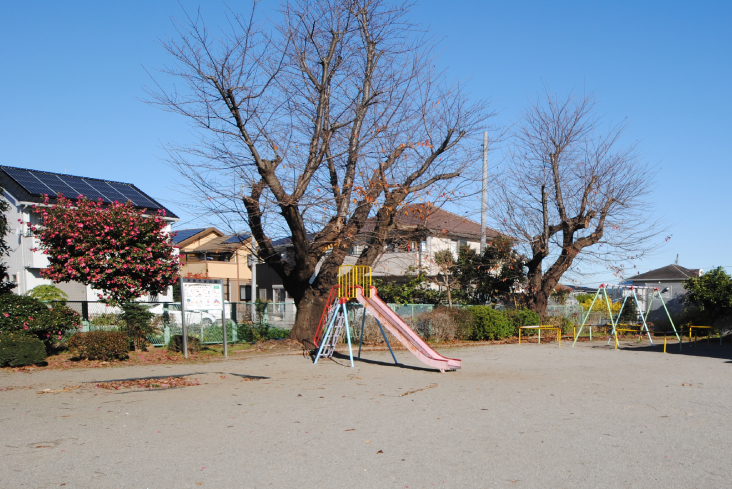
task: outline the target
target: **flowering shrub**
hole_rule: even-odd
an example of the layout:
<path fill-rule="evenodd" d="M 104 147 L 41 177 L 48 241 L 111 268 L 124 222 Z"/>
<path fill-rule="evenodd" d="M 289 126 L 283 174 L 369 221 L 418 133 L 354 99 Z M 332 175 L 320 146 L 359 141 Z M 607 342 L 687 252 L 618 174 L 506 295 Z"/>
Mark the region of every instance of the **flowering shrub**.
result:
<path fill-rule="evenodd" d="M 122 332 L 110 331 L 100 331 L 77 333 L 71 337 L 68 344 L 69 349 L 74 356 L 80 359 L 99 360 L 107 361 L 116 359 L 123 360 L 129 358 L 129 340 L 127 334 Z"/>
<path fill-rule="evenodd" d="M 49 346 L 54 342 L 61 339 L 64 333 L 69 330 L 79 328 L 79 315 L 75 312 L 64 306 L 57 305 L 50 307 L 31 297 L 12 294 L 0 295 L 0 335 L 16 332 L 20 332 L 37 337 Z"/>
<path fill-rule="evenodd" d="M 164 231 L 163 213 L 150 217 L 135 209 L 132 204 L 115 202 L 105 206 L 101 201 L 90 201 L 83 198 L 73 202 L 60 195 L 55 206 L 47 207 L 36 206 L 35 210 L 41 217 L 42 227 L 32 229 L 40 239 L 43 252 L 49 259 L 49 266 L 41 271 L 43 276 L 57 282 L 77 281 L 102 291 L 107 295 L 99 297 L 114 303 L 123 303 L 147 293 L 153 295 L 162 293 L 178 279 L 179 261 L 174 252 L 171 236 Z"/>

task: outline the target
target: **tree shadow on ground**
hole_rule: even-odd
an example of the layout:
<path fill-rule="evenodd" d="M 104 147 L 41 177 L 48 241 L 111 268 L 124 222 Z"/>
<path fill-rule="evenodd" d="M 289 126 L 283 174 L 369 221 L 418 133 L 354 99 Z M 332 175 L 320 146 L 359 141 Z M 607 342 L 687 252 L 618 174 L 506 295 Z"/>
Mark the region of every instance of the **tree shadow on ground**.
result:
<path fill-rule="evenodd" d="M 227 372 L 194 372 L 190 373 L 169 375 L 162 375 L 142 377 L 134 377 L 105 380 L 84 381 L 82 384 L 94 384 L 114 382 L 132 381 L 165 379 L 173 377 L 174 378 L 180 378 L 198 375 L 215 374 L 223 374 L 241 377 L 241 378 L 245 379 L 247 378 L 255 380 L 261 380 L 270 379 L 270 377 L 260 376 L 256 376 Z"/>
<path fill-rule="evenodd" d="M 701 339 L 689 342 L 687 336 L 680 349 L 677 341 L 674 336 L 673 342 L 669 342 L 666 347 L 666 354 L 672 355 L 685 356 L 706 357 L 727 360 L 727 363 L 732 363 L 732 344 L 729 338 L 724 338 L 721 346 L 718 338 Z M 663 338 L 654 337 L 654 346 L 649 345 L 647 338 L 643 343 L 636 343 L 632 340 L 620 340 L 618 349 L 627 351 L 657 353 L 664 354 L 664 347 Z M 608 346 L 605 341 L 600 345 L 593 345 L 592 348 L 613 348 L 612 340 Z"/>
<path fill-rule="evenodd" d="M 395 368 L 429 372 L 439 372 L 439 370 L 434 368 L 407 365 L 400 363 L 388 362 L 363 358 L 358 358 L 354 356 L 354 363 L 358 362 L 375 365 Z M 333 357 L 337 357 L 339 359 L 345 360 L 346 364 L 343 366 L 349 366 L 349 356 L 345 354 L 334 352 Z M 341 362 L 335 362 L 339 364 Z"/>

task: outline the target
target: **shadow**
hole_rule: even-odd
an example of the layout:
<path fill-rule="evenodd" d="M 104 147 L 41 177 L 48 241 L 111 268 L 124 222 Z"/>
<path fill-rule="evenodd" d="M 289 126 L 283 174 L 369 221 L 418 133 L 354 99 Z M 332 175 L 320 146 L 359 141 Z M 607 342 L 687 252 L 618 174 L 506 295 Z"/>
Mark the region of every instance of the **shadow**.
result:
<path fill-rule="evenodd" d="M 269 379 L 269 377 L 259 376 L 252 376 L 244 374 L 221 372 L 195 372 L 191 373 L 170 375 L 164 375 L 141 377 L 122 378 L 116 379 L 104 380 L 86 381 L 81 383 L 86 383 L 93 384 L 111 382 L 146 380 L 154 380 L 172 378 L 180 378 L 198 375 L 203 375 L 215 373 L 218 374 L 223 374 L 258 380 Z"/>
<path fill-rule="evenodd" d="M 732 343 L 729 342 L 730 338 L 724 338 L 721 346 L 718 338 L 702 339 L 694 341 L 688 342 L 688 336 L 684 341 L 680 350 L 679 345 L 675 337 L 673 337 L 673 342 L 669 342 L 666 346 L 666 354 L 670 355 L 683 356 L 705 357 L 725 360 L 729 363 L 732 363 Z M 620 350 L 638 352 L 657 353 L 664 354 L 664 348 L 663 337 L 653 337 L 654 344 L 652 347 L 646 338 L 642 343 L 636 343 L 635 340 L 620 340 L 618 348 Z M 610 349 L 614 348 L 612 340 L 608 346 L 605 341 L 600 345 L 593 345 L 592 348 L 605 348 Z"/>
<path fill-rule="evenodd" d="M 359 362 L 369 364 L 382 366 L 396 368 L 412 370 L 418 371 L 433 372 L 440 372 L 439 369 L 432 368 L 407 365 L 400 363 L 395 364 L 395 363 L 362 358 L 359 358 L 354 355 L 354 363 Z M 347 355 L 336 352 L 334 352 L 333 357 L 337 357 L 344 360 L 349 361 L 349 356 Z"/>

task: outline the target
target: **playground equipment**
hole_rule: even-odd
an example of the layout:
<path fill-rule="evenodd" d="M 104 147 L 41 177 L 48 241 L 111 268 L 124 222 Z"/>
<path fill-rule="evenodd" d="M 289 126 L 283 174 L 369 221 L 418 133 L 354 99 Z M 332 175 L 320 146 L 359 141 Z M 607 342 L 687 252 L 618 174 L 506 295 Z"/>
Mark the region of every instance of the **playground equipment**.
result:
<path fill-rule="evenodd" d="M 375 318 L 395 363 L 398 363 L 385 333 L 385 329 L 422 362 L 443 372 L 461 368 L 461 360 L 441 356 L 425 342 L 385 303 L 378 297 L 377 289 L 371 285 L 371 267 L 346 265 L 339 268 L 339 283 L 331 289 L 329 296 L 313 341 L 318 348 L 314 363 L 323 357 L 330 358 L 345 328 L 351 367 L 354 366 L 350 331 L 346 306 L 349 301 L 354 299 L 364 306 L 359 344 L 359 359 L 363 339 L 366 311 Z"/>
<path fill-rule="evenodd" d="M 669 320 L 675 335 L 678 340 L 681 348 L 681 340 L 669 313 L 662 296 L 658 288 L 643 287 L 624 285 L 611 285 L 601 284 L 593 298 L 592 302 L 584 318 L 581 326 L 574 339 L 572 346 L 575 345 L 584 327 L 596 301 L 602 291 L 612 327 L 612 331 L 608 340 L 608 344 L 613 337 L 615 341 L 615 349 L 618 349 L 618 332 L 623 331 L 638 332 L 640 337 L 644 331 L 645 331 L 652 346 L 653 342 L 646 320 L 650 311 L 654 300 L 657 295 Z M 635 301 L 642 324 L 634 325 L 620 324 L 620 319 L 624 307 L 629 296 Z M 608 288 L 613 289 L 618 289 L 623 291 L 623 301 L 620 309 L 616 317 L 613 316 L 607 290 Z M 636 294 L 636 290 L 652 290 L 651 297 L 645 315 L 643 312 Z M 627 290 L 630 294 L 625 293 Z"/>
<path fill-rule="evenodd" d="M 550 325 L 539 325 L 537 326 L 523 326 L 519 327 L 519 333 L 518 340 L 519 338 L 518 344 L 521 345 L 522 334 L 522 330 L 538 330 L 538 344 L 541 344 L 541 330 L 552 330 L 556 331 L 557 335 L 557 339 L 559 347 L 561 347 L 561 338 L 562 334 L 561 327 Z"/>

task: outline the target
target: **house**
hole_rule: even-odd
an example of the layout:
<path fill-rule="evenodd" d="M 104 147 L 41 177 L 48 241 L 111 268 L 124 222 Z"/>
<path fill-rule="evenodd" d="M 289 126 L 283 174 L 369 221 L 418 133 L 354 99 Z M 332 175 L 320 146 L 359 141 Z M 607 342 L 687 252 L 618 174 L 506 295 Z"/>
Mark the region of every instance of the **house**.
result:
<path fill-rule="evenodd" d="M 59 193 L 72 199 L 82 195 L 91 200 L 101 199 L 106 203 L 130 201 L 137 209 L 145 209 L 151 214 L 164 211 L 164 219 L 167 224 L 166 230 L 170 231 L 171 224 L 179 220 L 176 215 L 132 184 L 7 166 L 0 166 L 0 185 L 3 189 L 2 197 L 9 203 L 10 208 L 7 214 L 7 221 L 11 230 L 6 240 L 11 249 L 10 255 L 7 259 L 9 279 L 18 285 L 13 291 L 22 295 L 38 285 L 53 284 L 51 280 L 41 277 L 40 271 L 48 265 L 48 258 L 39 249 L 39 239 L 34 236 L 31 228 L 40 224 L 40 217 L 32 211 L 34 205 L 43 203 L 47 194 L 52 205 Z M 67 294 L 70 301 L 98 301 L 98 291 L 77 282 L 54 284 Z M 164 296 L 158 296 L 157 300 L 172 300 L 172 289 Z"/>
<path fill-rule="evenodd" d="M 441 250 L 450 250 L 456 257 L 459 249 L 466 246 L 477 251 L 480 249 L 481 225 L 474 221 L 429 203 L 408 205 L 401 208 L 395 217 L 396 226 L 385 245 L 385 250 L 372 266 L 374 276 L 386 279 L 405 280 L 420 270 L 428 276 L 437 276 L 440 272 L 434 261 L 434 255 Z M 375 227 L 375 221 L 372 217 L 365 225 L 346 259 L 345 264 L 354 264 L 363 250 L 365 240 Z M 490 228 L 486 228 L 486 238 L 488 243 L 502 233 Z"/>
<path fill-rule="evenodd" d="M 227 235 L 213 227 L 203 228 L 178 230 L 173 239 L 175 246 L 179 249 L 181 264 L 181 276 L 219 279 L 223 279 L 225 300 L 233 302 L 251 301 L 251 270 L 248 264 L 248 258 L 250 254 L 251 239 L 249 235 L 237 234 Z"/>
<path fill-rule="evenodd" d="M 408 205 L 401 208 L 395 217 L 396 225 L 386 242 L 384 252 L 380 255 L 372 266 L 372 275 L 386 280 L 407 281 L 421 270 L 428 276 L 433 277 L 440 273 L 434 261 L 434 254 L 442 250 L 450 250 L 456 257 L 460 248 L 466 246 L 479 252 L 481 235 L 481 224 L 428 203 Z M 282 281 L 273 270 L 265 264 L 260 264 L 257 268 L 257 281 L 260 298 L 276 302 L 282 298 L 284 303 L 290 299 L 282 288 Z M 370 217 L 365 224 L 355 241 L 344 261 L 344 265 L 354 265 L 366 245 L 369 234 L 373 233 L 375 228 L 375 219 Z M 286 258 L 288 250 L 291 246 L 290 238 L 273 241 L 274 248 Z M 487 243 L 501 234 L 497 230 L 486 228 Z"/>
<path fill-rule="evenodd" d="M 705 272 L 701 269 L 688 269 L 675 264 L 667 266 L 629 277 L 622 284 L 646 287 L 651 289 L 642 293 L 637 293 L 639 304 L 643 310 L 647 309 L 654 288 L 658 288 L 670 313 L 674 315 L 682 312 L 684 307 L 683 300 L 687 292 L 682 283 L 689 278 L 698 278 Z M 656 295 L 650 314 L 651 319 L 660 315 L 664 315 L 663 306 Z"/>

